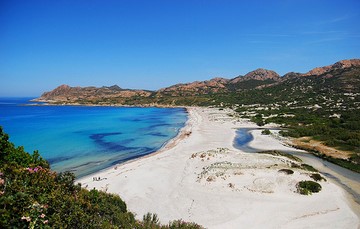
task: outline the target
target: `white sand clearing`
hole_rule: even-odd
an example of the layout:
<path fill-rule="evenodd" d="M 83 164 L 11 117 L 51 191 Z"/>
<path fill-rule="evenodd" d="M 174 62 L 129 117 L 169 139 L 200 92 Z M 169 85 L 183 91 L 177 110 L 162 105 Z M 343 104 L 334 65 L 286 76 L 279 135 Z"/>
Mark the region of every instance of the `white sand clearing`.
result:
<path fill-rule="evenodd" d="M 296 193 L 296 183 L 302 180 L 311 180 L 307 171 L 293 168 L 294 174 L 289 175 L 279 172 L 280 169 L 289 168 L 291 161 L 285 157 L 243 152 L 233 147 L 233 140 L 235 136 L 235 128 L 248 127 L 256 127 L 255 125 L 244 121 L 238 121 L 227 115 L 228 111 L 206 108 L 189 108 L 189 120 L 179 136 L 162 149 L 159 153 L 108 169 L 78 180 L 84 186 L 90 189 L 94 188 L 112 193 L 117 193 L 127 204 L 129 210 L 136 214 L 137 218 L 141 219 L 143 215 L 149 212 L 157 214 L 163 223 L 178 219 L 195 222 L 208 228 L 359 228 L 359 217 L 350 208 L 343 190 L 329 181 L 320 181 L 322 188 L 321 192 L 306 196 Z M 269 136 L 261 135 L 261 131 L 253 131 L 254 140 L 251 146 L 256 148 L 254 142 L 263 149 L 286 149 L 279 141 Z M 93 181 L 93 176 L 107 178 L 100 181 Z"/>

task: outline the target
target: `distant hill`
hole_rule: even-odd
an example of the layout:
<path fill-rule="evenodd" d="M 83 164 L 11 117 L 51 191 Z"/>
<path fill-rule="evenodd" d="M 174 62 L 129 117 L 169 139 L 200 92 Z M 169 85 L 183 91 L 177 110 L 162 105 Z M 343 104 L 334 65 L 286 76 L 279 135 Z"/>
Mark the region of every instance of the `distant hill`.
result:
<path fill-rule="evenodd" d="M 260 68 L 250 72 L 243 76 L 238 76 L 232 79 L 220 78 L 214 78 L 209 80 L 178 84 L 163 88 L 157 91 L 141 90 L 123 89 L 116 85 L 109 87 L 71 87 L 67 85 L 62 85 L 49 92 L 43 93 L 36 101 L 52 103 L 73 104 L 100 104 L 109 105 L 113 104 L 122 105 L 207 105 L 214 104 L 214 95 L 227 95 L 233 93 L 241 93 L 254 90 L 260 90 L 264 88 L 281 88 L 279 92 L 285 95 L 300 93 L 333 93 L 333 91 L 339 91 L 351 93 L 355 93 L 359 92 L 359 77 L 360 59 L 353 59 L 349 60 L 343 60 L 328 66 L 314 68 L 306 73 L 297 73 L 291 72 L 281 76 L 274 71 Z M 277 97 L 283 97 L 278 93 Z"/>
<path fill-rule="evenodd" d="M 94 103 L 95 104 L 104 103 L 108 104 L 113 103 L 122 103 L 124 98 L 137 97 L 135 96 L 146 97 L 151 96 L 152 92 L 151 91 L 139 90 L 123 89 L 116 85 L 108 87 L 104 86 L 99 88 L 95 87 L 71 87 L 67 85 L 62 85 L 51 91 L 43 93 L 40 98 L 35 99 L 35 101 L 53 103 L 65 103 L 69 104 L 73 103 L 88 104 Z"/>

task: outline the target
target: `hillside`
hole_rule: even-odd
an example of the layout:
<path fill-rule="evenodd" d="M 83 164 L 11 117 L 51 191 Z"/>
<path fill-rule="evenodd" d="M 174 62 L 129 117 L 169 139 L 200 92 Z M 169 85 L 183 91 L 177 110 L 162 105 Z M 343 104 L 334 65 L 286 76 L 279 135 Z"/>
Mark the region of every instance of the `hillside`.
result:
<path fill-rule="evenodd" d="M 36 101 L 60 104 L 98 104 L 109 105 L 113 104 L 122 105 L 205 105 L 216 104 L 219 102 L 213 99 L 213 95 L 223 95 L 228 96 L 235 92 L 242 95 L 244 92 L 249 95 L 254 93 L 247 93 L 248 91 L 257 90 L 261 93 L 263 88 L 272 88 L 276 94 L 273 99 L 285 97 L 288 98 L 288 93 L 300 95 L 305 93 L 322 94 L 332 93 L 333 90 L 348 93 L 356 93 L 358 90 L 360 59 L 340 61 L 332 65 L 315 68 L 304 74 L 291 72 L 286 74 L 282 77 L 274 71 L 260 68 L 241 76 L 230 79 L 220 78 L 214 78 L 210 80 L 187 83 L 176 84 L 156 91 L 141 90 L 123 89 L 116 85 L 109 87 L 71 87 L 67 85 L 61 85 L 52 91 L 43 93 Z"/>

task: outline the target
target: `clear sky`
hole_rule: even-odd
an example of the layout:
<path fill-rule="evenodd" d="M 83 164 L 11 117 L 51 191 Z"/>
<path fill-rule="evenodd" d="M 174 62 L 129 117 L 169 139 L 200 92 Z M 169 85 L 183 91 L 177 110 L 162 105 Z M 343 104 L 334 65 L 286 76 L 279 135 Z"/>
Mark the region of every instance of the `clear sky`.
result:
<path fill-rule="evenodd" d="M 282 75 L 290 71 L 305 72 L 314 67 L 328 65 L 343 59 L 360 58 L 360 0 L 354 0 L 186 0 L 67 0 L 22 0 L 0 0 L 0 96 L 39 96 L 42 92 L 51 90 L 61 84 L 68 84 L 72 86 L 108 86 L 116 84 L 124 88 L 153 90 L 181 82 L 188 82 L 216 77 L 232 78 L 246 73 L 260 67 L 274 70 Z"/>

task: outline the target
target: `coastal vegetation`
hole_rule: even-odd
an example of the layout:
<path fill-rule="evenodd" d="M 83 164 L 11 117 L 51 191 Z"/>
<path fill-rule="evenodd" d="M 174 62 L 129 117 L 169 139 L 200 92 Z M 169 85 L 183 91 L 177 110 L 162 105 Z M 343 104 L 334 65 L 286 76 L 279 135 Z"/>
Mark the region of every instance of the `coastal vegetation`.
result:
<path fill-rule="evenodd" d="M 197 224 L 184 222 L 180 220 L 172 222 L 166 225 L 161 225 L 156 215 L 148 215 L 144 217 L 143 221 L 136 220 L 133 214 L 127 210 L 126 203 L 117 195 L 107 193 L 93 189 L 89 190 L 82 188 L 80 184 L 75 184 L 75 175 L 69 172 L 61 173 L 57 173 L 51 170 L 47 161 L 43 159 L 37 151 L 32 154 L 25 152 L 23 147 L 16 147 L 9 141 L 9 137 L 0 126 L 0 228 L 140 228 L 203 228 Z"/>

